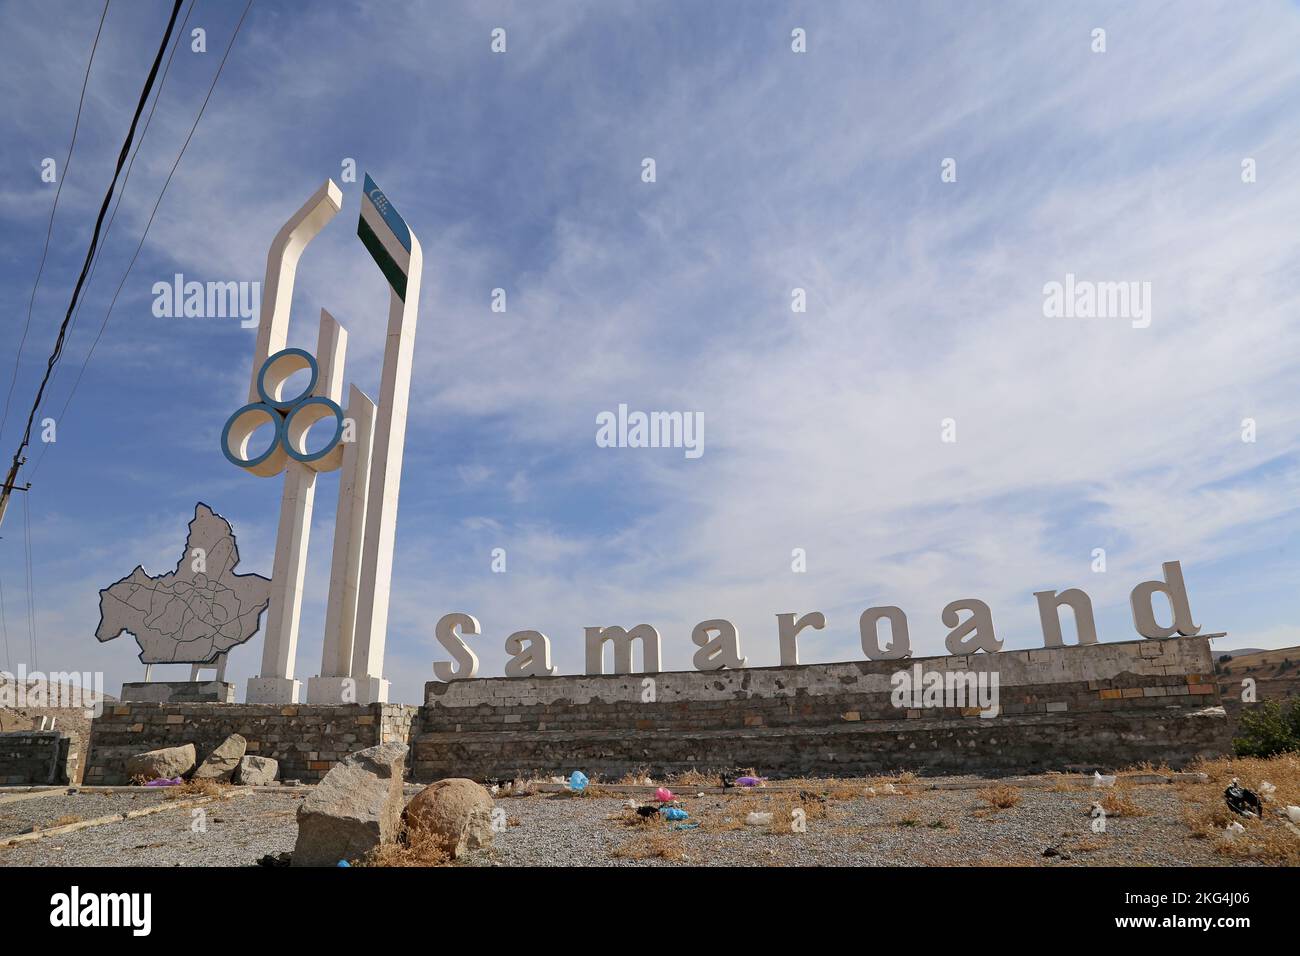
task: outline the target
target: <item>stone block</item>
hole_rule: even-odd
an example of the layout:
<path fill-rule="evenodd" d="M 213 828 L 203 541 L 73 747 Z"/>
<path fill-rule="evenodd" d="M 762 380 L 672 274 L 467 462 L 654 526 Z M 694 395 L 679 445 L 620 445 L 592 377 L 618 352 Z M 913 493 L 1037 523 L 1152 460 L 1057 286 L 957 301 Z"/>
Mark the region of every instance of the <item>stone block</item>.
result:
<path fill-rule="evenodd" d="M 406 746 L 396 743 L 388 743 L 352 754 L 331 769 L 297 811 L 298 835 L 292 861 L 293 866 L 332 866 L 342 860 L 355 861 L 380 844 L 397 840 L 404 803 L 402 787 Z"/>

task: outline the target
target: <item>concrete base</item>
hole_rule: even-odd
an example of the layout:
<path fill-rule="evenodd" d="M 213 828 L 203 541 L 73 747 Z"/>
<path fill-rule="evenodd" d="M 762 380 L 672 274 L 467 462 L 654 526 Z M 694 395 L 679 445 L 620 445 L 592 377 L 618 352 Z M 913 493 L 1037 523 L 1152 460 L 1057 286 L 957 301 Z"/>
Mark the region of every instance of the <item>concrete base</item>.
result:
<path fill-rule="evenodd" d="M 333 705 L 357 703 L 356 680 L 349 677 L 317 677 L 309 678 L 307 684 L 307 703 L 313 705 Z"/>
<path fill-rule="evenodd" d="M 390 682 L 380 678 L 314 677 L 308 679 L 307 704 L 324 705 L 387 703 L 389 699 Z"/>
<path fill-rule="evenodd" d="M 357 684 L 357 704 L 389 703 L 390 682 L 385 679 L 379 678 L 366 677 L 364 678 L 356 678 Z"/>
<path fill-rule="evenodd" d="M 256 677 L 249 679 L 246 690 L 246 702 L 252 704 L 295 704 L 299 702 L 301 691 L 301 682 L 295 679 L 281 678 L 264 678 Z"/>
<path fill-rule="evenodd" d="M 123 683 L 119 699 L 124 702 L 144 702 L 165 703 L 174 702 L 197 703 L 207 702 L 234 703 L 236 698 L 235 686 L 232 682 L 220 681 L 157 681 Z"/>

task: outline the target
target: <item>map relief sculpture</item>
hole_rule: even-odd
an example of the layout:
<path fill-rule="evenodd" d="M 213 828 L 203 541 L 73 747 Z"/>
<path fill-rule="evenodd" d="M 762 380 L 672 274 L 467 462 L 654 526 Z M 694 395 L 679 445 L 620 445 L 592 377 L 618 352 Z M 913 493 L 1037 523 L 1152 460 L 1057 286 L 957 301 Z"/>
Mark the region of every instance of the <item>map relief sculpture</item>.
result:
<path fill-rule="evenodd" d="M 138 566 L 128 575 L 100 592 L 101 620 L 95 635 L 100 642 L 110 641 L 129 631 L 140 646 L 140 661 L 145 664 L 164 663 L 213 664 L 218 657 L 253 637 L 270 602 L 271 580 L 258 574 L 235 574 L 240 558 L 230 523 L 200 501 L 190 522 L 186 543 L 175 570 L 154 577 Z"/>

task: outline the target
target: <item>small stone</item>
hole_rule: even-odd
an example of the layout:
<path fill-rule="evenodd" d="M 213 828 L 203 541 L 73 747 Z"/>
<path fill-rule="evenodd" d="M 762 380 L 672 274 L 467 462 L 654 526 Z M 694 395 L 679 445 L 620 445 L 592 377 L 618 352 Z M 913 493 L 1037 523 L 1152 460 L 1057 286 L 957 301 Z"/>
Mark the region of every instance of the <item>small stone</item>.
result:
<path fill-rule="evenodd" d="M 272 758 L 247 755 L 239 761 L 238 780 L 241 785 L 250 786 L 267 786 L 273 784 L 278 774 L 278 761 Z"/>
<path fill-rule="evenodd" d="M 158 779 L 169 779 L 182 776 L 195 767 L 196 753 L 193 743 L 181 746 L 150 751 L 129 757 L 126 764 L 127 779 L 147 781 Z"/>

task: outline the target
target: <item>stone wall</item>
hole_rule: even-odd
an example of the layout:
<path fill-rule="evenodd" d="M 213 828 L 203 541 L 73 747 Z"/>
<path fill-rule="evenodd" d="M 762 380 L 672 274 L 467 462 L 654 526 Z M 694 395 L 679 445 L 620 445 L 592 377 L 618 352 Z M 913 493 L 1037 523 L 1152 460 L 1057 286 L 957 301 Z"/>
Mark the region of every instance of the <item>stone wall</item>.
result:
<path fill-rule="evenodd" d="M 209 702 L 234 703 L 236 699 L 235 683 L 215 680 L 197 681 L 166 681 L 128 682 L 123 684 L 120 700 L 126 702 L 183 703 L 202 703 Z"/>
<path fill-rule="evenodd" d="M 878 773 L 901 769 L 923 772 L 1019 772 L 1120 767 L 1143 761 L 1181 766 L 1196 757 L 1229 751 L 1227 724 L 1213 680 L 1209 642 L 1205 637 L 889 661 L 652 674 L 654 700 L 645 700 L 645 675 L 492 678 L 428 684 L 413 749 L 412 774 L 420 782 L 456 775 L 482 779 L 577 770 L 613 778 L 640 768 L 655 772 L 751 768 L 766 776 Z M 986 719 L 973 707 L 896 708 L 891 699 L 893 673 L 918 666 L 937 672 L 966 671 L 998 675 L 1000 714 Z"/>
<path fill-rule="evenodd" d="M 0 732 L 0 786 L 25 786 L 64 785 L 77 781 L 79 754 L 75 739 L 59 731 L 31 731 Z"/>
<path fill-rule="evenodd" d="M 125 773 L 126 758 L 144 751 L 193 743 L 200 762 L 229 735 L 237 732 L 248 740 L 248 754 L 274 758 L 279 762 L 280 780 L 297 779 L 305 783 L 318 782 L 330 768 L 347 754 L 393 740 L 408 743 L 411 723 L 419 709 L 412 705 L 390 704 L 352 705 L 299 705 L 131 702 L 105 706 L 103 715 L 93 721 L 85 777 L 86 785 L 119 785 L 128 783 Z"/>

